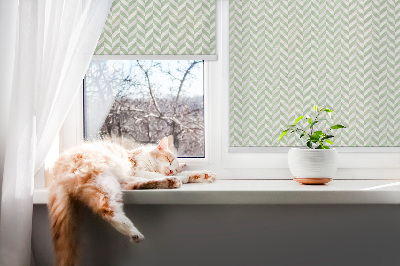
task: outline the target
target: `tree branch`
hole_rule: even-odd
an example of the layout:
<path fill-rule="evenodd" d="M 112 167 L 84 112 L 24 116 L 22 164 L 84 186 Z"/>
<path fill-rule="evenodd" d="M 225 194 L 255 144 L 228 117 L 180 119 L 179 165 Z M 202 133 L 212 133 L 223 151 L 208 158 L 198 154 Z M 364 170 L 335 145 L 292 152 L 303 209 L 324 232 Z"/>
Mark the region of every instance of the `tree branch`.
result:
<path fill-rule="evenodd" d="M 146 71 L 144 68 L 140 63 L 138 59 L 137 62 L 137 63 L 140 68 L 141 68 L 144 73 L 146 77 L 147 82 L 150 95 L 152 99 L 154 106 L 161 117 L 162 113 L 157 102 L 153 92 L 150 80 L 148 73 L 149 70 L 147 69 Z"/>
<path fill-rule="evenodd" d="M 176 114 L 176 110 L 178 105 L 178 100 L 179 102 L 180 95 L 182 91 L 183 85 L 187 77 L 191 70 L 194 66 L 203 61 L 193 61 L 186 71 L 185 72 L 181 80 L 180 79 L 180 83 L 177 94 L 175 101 L 174 111 L 174 115 Z"/>
<path fill-rule="evenodd" d="M 191 127 L 193 128 L 188 127 L 184 125 L 175 117 L 161 115 L 157 115 L 152 113 L 149 113 L 145 110 L 133 108 L 130 108 L 125 111 L 134 112 L 138 112 L 146 114 L 143 116 L 146 117 L 151 117 L 158 118 L 165 121 L 170 121 L 174 122 L 180 126 L 181 128 L 190 129 L 204 129 L 204 127 L 203 126 L 199 126 L 198 128 Z"/>

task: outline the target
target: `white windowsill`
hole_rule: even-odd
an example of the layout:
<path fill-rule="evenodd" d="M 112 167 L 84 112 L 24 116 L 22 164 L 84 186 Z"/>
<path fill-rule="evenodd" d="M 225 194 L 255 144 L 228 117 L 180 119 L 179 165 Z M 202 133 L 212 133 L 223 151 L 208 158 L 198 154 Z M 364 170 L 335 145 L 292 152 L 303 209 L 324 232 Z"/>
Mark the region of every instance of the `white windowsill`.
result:
<path fill-rule="evenodd" d="M 320 186 L 311 186 L 301 185 L 291 180 L 219 180 L 212 184 L 189 184 L 183 185 L 180 189 L 156 190 L 146 190 L 124 191 L 124 202 L 128 204 L 400 204 L 400 180 L 335 180 L 326 185 Z M 47 204 L 48 193 L 47 189 L 35 189 L 33 197 L 34 204 Z"/>

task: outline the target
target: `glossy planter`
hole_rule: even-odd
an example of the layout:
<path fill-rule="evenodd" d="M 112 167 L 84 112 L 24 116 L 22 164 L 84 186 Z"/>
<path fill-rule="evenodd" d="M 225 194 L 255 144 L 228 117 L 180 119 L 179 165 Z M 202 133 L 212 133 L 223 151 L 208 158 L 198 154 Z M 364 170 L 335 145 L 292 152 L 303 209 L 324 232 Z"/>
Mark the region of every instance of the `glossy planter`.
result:
<path fill-rule="evenodd" d="M 298 148 L 291 148 L 288 153 L 288 162 L 290 170 L 293 176 L 295 181 L 304 184 L 324 184 L 330 182 L 337 169 L 337 157 L 338 153 L 336 149 L 320 149 Z"/>

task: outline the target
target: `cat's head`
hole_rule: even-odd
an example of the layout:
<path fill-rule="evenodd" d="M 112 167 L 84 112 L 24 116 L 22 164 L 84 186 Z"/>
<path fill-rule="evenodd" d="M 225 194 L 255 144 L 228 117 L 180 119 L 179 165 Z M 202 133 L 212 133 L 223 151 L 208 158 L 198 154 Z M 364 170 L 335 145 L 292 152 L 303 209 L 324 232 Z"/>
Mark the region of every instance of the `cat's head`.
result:
<path fill-rule="evenodd" d="M 168 148 L 168 138 L 164 137 L 155 148 L 149 153 L 152 158 L 154 170 L 164 175 L 173 175 L 177 173 L 179 168 L 179 163 L 177 158 L 173 152 Z"/>

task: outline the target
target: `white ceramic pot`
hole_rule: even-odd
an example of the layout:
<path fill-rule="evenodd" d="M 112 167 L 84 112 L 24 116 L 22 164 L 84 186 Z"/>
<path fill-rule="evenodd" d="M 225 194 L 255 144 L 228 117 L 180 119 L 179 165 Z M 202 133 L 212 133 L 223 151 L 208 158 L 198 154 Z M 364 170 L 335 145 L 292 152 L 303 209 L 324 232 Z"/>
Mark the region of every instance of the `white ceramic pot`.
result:
<path fill-rule="evenodd" d="M 332 177 L 335 173 L 337 169 L 337 157 L 338 153 L 336 149 L 320 149 L 298 148 L 290 148 L 288 155 L 288 162 L 290 170 L 295 180 L 301 183 L 306 184 L 323 184 L 328 182 L 332 180 Z"/>

